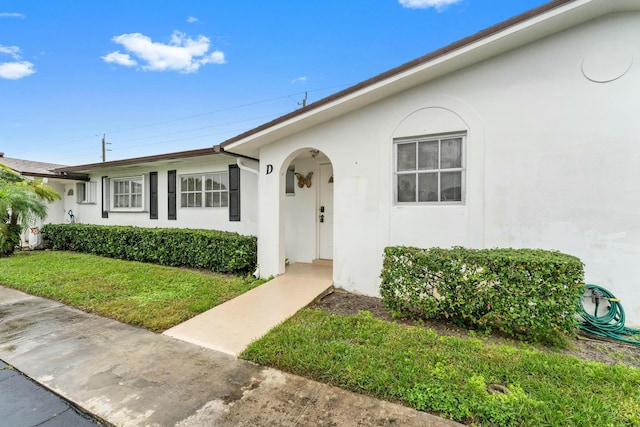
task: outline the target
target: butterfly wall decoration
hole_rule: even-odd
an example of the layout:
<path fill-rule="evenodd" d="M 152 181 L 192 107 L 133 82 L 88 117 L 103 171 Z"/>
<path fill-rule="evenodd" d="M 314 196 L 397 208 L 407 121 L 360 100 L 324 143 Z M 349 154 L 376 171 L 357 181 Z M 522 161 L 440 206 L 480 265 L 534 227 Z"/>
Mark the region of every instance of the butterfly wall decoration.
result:
<path fill-rule="evenodd" d="M 313 172 L 309 172 L 306 176 L 302 174 L 296 172 L 295 175 L 297 179 L 297 183 L 299 188 L 304 188 L 305 186 L 310 189 L 311 185 L 311 178 L 313 174 Z"/>

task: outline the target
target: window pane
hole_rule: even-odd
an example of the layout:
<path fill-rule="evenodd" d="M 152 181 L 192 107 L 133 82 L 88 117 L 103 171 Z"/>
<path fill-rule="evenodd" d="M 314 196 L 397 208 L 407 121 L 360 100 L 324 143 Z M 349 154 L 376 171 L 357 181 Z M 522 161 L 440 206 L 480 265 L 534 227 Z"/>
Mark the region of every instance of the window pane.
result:
<path fill-rule="evenodd" d="M 397 190 L 398 194 L 398 202 L 416 202 L 416 178 L 415 174 L 409 174 L 407 175 L 398 175 L 398 186 Z"/>
<path fill-rule="evenodd" d="M 418 201 L 423 202 L 427 202 L 438 201 L 438 173 L 423 173 L 418 175 Z"/>
<path fill-rule="evenodd" d="M 442 140 L 441 145 L 441 169 L 454 168 L 462 168 L 462 138 L 454 138 L 450 139 Z"/>
<path fill-rule="evenodd" d="M 416 143 L 408 143 L 406 144 L 397 144 L 397 171 L 407 171 L 416 169 Z"/>
<path fill-rule="evenodd" d="M 216 175 L 213 176 L 213 190 L 220 190 L 220 184 L 219 180 L 220 176 L 216 174 Z"/>
<path fill-rule="evenodd" d="M 295 178 L 295 168 L 294 166 L 290 166 L 287 170 L 286 174 L 285 187 L 285 194 L 295 194 L 295 183 L 294 185 Z"/>
<path fill-rule="evenodd" d="M 187 207 L 188 200 L 187 199 L 187 195 L 186 193 L 182 193 L 181 196 L 181 207 Z"/>
<path fill-rule="evenodd" d="M 183 192 L 188 190 L 188 178 L 184 177 L 181 177 L 181 191 L 183 191 Z"/>
<path fill-rule="evenodd" d="M 441 201 L 461 201 L 461 186 L 462 178 L 461 180 L 462 172 L 442 172 L 441 175 Z"/>
<path fill-rule="evenodd" d="M 215 192 L 217 193 L 213 193 L 213 207 L 220 207 L 220 192 Z"/>
<path fill-rule="evenodd" d="M 213 207 L 213 193 L 209 192 L 205 193 L 205 207 Z"/>
<path fill-rule="evenodd" d="M 195 193 L 195 207 L 202 207 L 202 193 Z"/>
<path fill-rule="evenodd" d="M 212 190 L 213 190 L 213 177 L 209 175 L 207 177 L 206 175 L 205 190 L 209 191 Z"/>
<path fill-rule="evenodd" d="M 222 192 L 221 195 L 221 207 L 228 207 L 228 193 L 226 192 Z"/>
<path fill-rule="evenodd" d="M 420 142 L 418 146 L 418 169 L 423 170 L 432 170 L 438 168 L 438 141 L 429 141 L 425 142 Z"/>
<path fill-rule="evenodd" d="M 188 194 L 187 195 L 187 207 L 193 207 L 195 204 L 195 195 L 194 193 L 190 193 Z"/>
<path fill-rule="evenodd" d="M 202 178 L 200 177 L 196 177 L 195 179 L 194 177 L 195 185 L 195 190 L 198 191 L 202 191 Z"/>
<path fill-rule="evenodd" d="M 140 195 L 132 195 L 132 199 L 131 197 L 132 202 L 131 207 L 142 207 L 142 199 Z"/>
<path fill-rule="evenodd" d="M 223 190 L 227 190 L 228 188 L 228 173 L 222 173 L 220 176 L 221 189 Z"/>
<path fill-rule="evenodd" d="M 76 184 L 77 201 L 80 202 L 84 202 L 86 201 L 85 184 L 83 183 Z"/>

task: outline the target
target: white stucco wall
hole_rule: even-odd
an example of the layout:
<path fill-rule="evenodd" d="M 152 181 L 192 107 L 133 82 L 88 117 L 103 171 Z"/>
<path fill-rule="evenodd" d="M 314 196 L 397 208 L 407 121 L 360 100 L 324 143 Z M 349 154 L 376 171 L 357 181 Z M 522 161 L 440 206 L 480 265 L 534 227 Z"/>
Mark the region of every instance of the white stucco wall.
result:
<path fill-rule="evenodd" d="M 394 96 L 261 148 L 259 261 L 264 275 L 282 273 L 285 252 L 303 236 L 283 231 L 309 228 L 282 208 L 295 202 L 285 200 L 283 160 L 298 150 L 310 147 L 323 151 L 333 163 L 335 178 L 334 279 L 336 286 L 373 295 L 378 293 L 383 248 L 388 245 L 498 247 L 527 247 L 559 250 L 580 257 L 585 264 L 586 280 L 606 287 L 622 300 L 630 325 L 640 325 L 640 293 L 635 285 L 639 277 L 634 264 L 640 257 L 640 226 L 636 218 L 640 208 L 640 181 L 637 115 L 640 106 L 640 13 L 629 13 L 606 16 Z M 461 205 L 437 206 L 397 206 L 394 201 L 394 138 L 465 130 L 465 202 Z M 273 164 L 276 172 L 266 176 L 265 165 Z M 621 74 L 609 82 L 594 81 L 615 75 Z"/>
<path fill-rule="evenodd" d="M 246 235 L 257 235 L 257 175 L 241 169 L 241 221 L 229 221 L 229 212 L 227 207 L 217 208 L 180 208 L 180 175 L 186 175 L 215 172 L 227 172 L 229 164 L 236 164 L 235 158 L 224 156 L 211 156 L 194 159 L 182 159 L 178 161 L 145 164 L 136 166 L 101 169 L 90 174 L 90 181 L 97 183 L 97 198 L 95 204 L 77 204 L 75 196 L 69 196 L 67 201 L 69 206 L 73 205 L 73 209 L 77 222 L 83 223 L 107 225 L 130 225 L 142 227 L 181 228 L 193 228 L 212 229 L 236 232 Z M 145 209 L 141 212 L 121 212 L 110 210 L 108 218 L 102 218 L 102 176 L 112 178 L 145 175 Z M 170 170 L 177 170 L 177 220 L 168 220 L 168 177 L 166 173 Z M 158 172 L 158 219 L 150 219 L 148 177 L 150 172 Z"/>

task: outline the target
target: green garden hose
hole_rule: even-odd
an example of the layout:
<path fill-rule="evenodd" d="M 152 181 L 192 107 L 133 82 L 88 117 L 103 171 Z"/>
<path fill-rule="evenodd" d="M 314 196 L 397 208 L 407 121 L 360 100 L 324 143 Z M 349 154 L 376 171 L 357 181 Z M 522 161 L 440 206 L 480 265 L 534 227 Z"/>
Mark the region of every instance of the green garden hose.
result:
<path fill-rule="evenodd" d="M 585 309 L 583 299 L 581 299 L 583 323 L 579 327 L 592 334 L 610 338 L 633 344 L 640 345 L 640 330 L 631 328 L 625 327 L 625 317 L 624 310 L 619 300 L 610 292 L 604 288 L 591 284 L 586 284 L 586 288 L 591 294 L 595 301 L 595 310 L 593 314 L 588 313 Z M 607 312 L 601 315 L 598 314 L 601 299 L 608 302 L 609 306 Z"/>

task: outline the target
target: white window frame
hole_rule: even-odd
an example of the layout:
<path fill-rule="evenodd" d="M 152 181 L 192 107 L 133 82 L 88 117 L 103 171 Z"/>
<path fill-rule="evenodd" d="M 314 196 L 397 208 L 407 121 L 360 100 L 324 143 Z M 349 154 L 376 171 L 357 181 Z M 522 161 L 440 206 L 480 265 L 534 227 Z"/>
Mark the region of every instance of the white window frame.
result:
<path fill-rule="evenodd" d="M 97 182 L 91 181 L 89 182 L 82 182 L 76 184 L 76 200 L 78 204 L 97 204 Z"/>
<path fill-rule="evenodd" d="M 447 134 L 441 134 L 398 139 L 394 140 L 393 149 L 394 169 L 394 177 L 393 181 L 394 189 L 394 204 L 400 206 L 421 206 L 464 205 L 466 200 L 466 133 L 449 133 Z M 455 168 L 441 168 L 442 157 L 441 152 L 441 146 L 442 140 L 454 139 L 461 138 L 461 167 Z M 461 200 L 457 201 L 453 201 L 441 200 L 441 174 L 447 172 L 459 172 L 461 179 Z M 418 146 L 420 142 L 429 142 L 432 141 L 438 141 L 438 167 L 435 169 L 419 169 L 418 160 Z M 430 173 L 437 174 L 438 178 L 438 182 L 437 201 L 419 201 L 418 175 L 422 173 Z M 416 143 L 416 169 L 407 171 L 398 171 L 398 146 L 404 144 L 411 144 Z M 414 201 L 403 202 L 399 201 L 398 186 L 398 177 L 402 175 L 416 175 L 416 197 Z"/>
<path fill-rule="evenodd" d="M 179 189 L 179 204 L 180 209 L 228 209 L 229 205 L 229 172 L 224 170 L 212 172 L 180 175 L 178 183 Z M 183 194 L 200 194 L 201 206 L 189 206 L 189 200 L 185 206 L 183 203 Z M 200 190 L 183 190 L 183 179 L 189 179 L 190 177 L 201 181 Z M 213 177 L 214 180 L 221 183 L 226 181 L 226 189 L 206 189 L 206 181 L 208 177 Z M 206 206 L 206 202 L 207 194 L 212 194 L 212 196 L 219 195 L 220 206 Z M 226 194 L 226 198 L 223 199 L 222 194 Z M 225 180 L 220 179 L 224 176 Z M 227 203 L 223 205 L 223 201 Z"/>
<path fill-rule="evenodd" d="M 115 212 L 143 212 L 146 204 L 146 182 L 145 175 L 134 175 L 136 176 L 118 177 L 114 177 L 110 178 L 109 188 L 110 188 L 109 196 L 110 202 L 110 211 Z M 122 194 L 116 193 L 116 185 L 121 182 L 129 182 L 129 192 Z M 128 206 L 120 206 L 116 207 L 115 198 L 120 195 L 128 197 Z M 131 188 L 131 182 L 139 182 L 141 185 L 141 193 L 132 193 Z M 131 206 L 131 200 L 134 195 L 140 195 L 140 206 Z"/>

